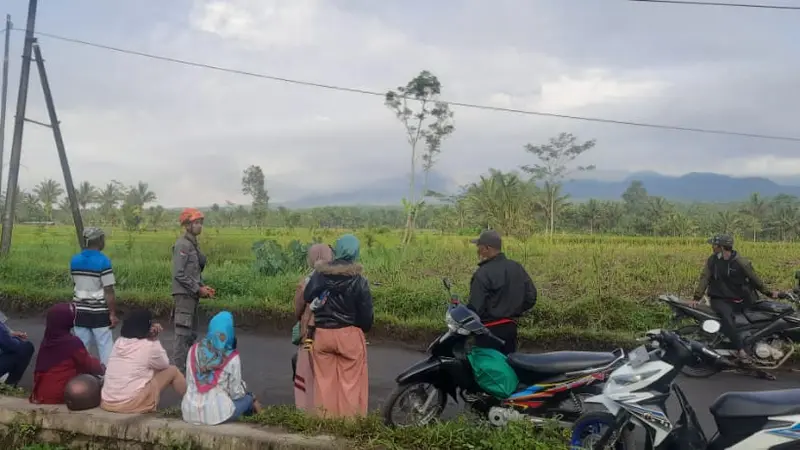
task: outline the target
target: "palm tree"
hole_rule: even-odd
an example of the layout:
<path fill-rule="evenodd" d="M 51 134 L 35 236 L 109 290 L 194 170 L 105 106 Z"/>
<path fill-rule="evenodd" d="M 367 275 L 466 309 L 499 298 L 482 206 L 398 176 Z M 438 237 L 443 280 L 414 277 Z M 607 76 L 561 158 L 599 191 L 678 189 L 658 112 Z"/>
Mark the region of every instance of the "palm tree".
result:
<path fill-rule="evenodd" d="M 49 221 L 52 221 L 53 205 L 58 202 L 59 197 L 64 194 L 64 190 L 59 183 L 52 179 L 46 179 L 34 188 L 34 193 L 42 204 L 46 216 Z"/>
<path fill-rule="evenodd" d="M 581 218 L 589 227 L 589 233 L 593 234 L 598 223 L 602 219 L 603 213 L 602 205 L 595 199 L 590 199 L 589 201 L 581 205 L 579 210 Z"/>
<path fill-rule="evenodd" d="M 87 209 L 88 205 L 93 204 L 97 202 L 99 198 L 99 194 L 97 190 L 90 182 L 84 180 L 78 187 L 76 191 L 77 200 L 81 210 L 84 213 Z"/>
<path fill-rule="evenodd" d="M 769 205 L 757 192 L 752 194 L 747 202 L 741 207 L 740 212 L 742 214 L 747 218 L 748 225 L 753 234 L 753 242 L 757 240 L 758 233 L 763 230 L 763 224 L 769 210 Z"/>
<path fill-rule="evenodd" d="M 479 181 L 468 185 L 465 191 L 462 195 L 465 201 L 465 205 L 470 214 L 479 219 L 482 226 L 510 234 L 521 234 L 527 231 L 531 224 L 530 218 L 533 212 L 535 185 L 531 182 L 522 181 L 517 173 L 504 173 L 491 168 L 488 176 L 481 176 Z"/>
<path fill-rule="evenodd" d="M 157 197 L 155 193 L 149 189 L 148 183 L 140 181 L 136 186 L 132 186 L 128 192 L 129 200 L 132 204 L 142 207 L 145 205 L 156 201 Z"/>
<path fill-rule="evenodd" d="M 114 225 L 116 208 L 118 204 L 124 197 L 125 193 L 123 185 L 114 179 L 112 182 L 108 183 L 104 189 L 99 194 L 100 213 L 105 220 L 112 225 Z"/>

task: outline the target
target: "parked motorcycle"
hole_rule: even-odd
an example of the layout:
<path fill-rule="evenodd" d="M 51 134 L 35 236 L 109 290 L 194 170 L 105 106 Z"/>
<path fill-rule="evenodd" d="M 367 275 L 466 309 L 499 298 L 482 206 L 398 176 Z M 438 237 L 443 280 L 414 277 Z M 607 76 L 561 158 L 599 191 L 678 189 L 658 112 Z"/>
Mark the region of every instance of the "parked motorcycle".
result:
<path fill-rule="evenodd" d="M 610 376 L 601 395 L 585 400 L 589 404 L 601 404 L 607 410 L 590 412 L 577 419 L 572 428 L 571 444 L 573 449 L 600 449 L 630 450 L 634 448 L 632 429 L 636 425 L 646 429 L 645 449 L 666 450 L 786 450 L 800 448 L 800 389 L 751 392 L 730 392 L 722 395 L 709 407 L 718 428 L 717 433 L 708 441 L 693 410 L 679 386 L 673 383 L 681 367 L 699 357 L 711 365 L 729 366 L 724 357 L 700 342 L 687 340 L 670 331 L 652 330 L 646 334 L 646 344 L 630 352 L 628 362 L 614 371 Z M 673 425 L 666 413 L 666 403 L 672 390 L 676 396 L 682 412 L 678 421 Z M 719 332 L 720 323 L 711 319 L 701 325 L 707 333 Z"/>
<path fill-rule="evenodd" d="M 704 332 L 700 324 L 707 320 L 719 321 L 719 317 L 709 306 L 684 301 L 674 295 L 661 295 L 658 300 L 665 302 L 673 311 L 674 324 L 680 323 L 683 319 L 690 318 L 698 323 L 678 328 L 675 332 L 681 336 L 700 341 L 717 352 L 731 362 L 739 362 L 741 367 L 763 371 L 770 371 L 780 368 L 794 352 L 794 342 L 800 342 L 800 316 L 790 304 L 773 301 L 759 301 L 734 318 L 737 328 L 753 356 L 752 362 L 743 363 L 739 358 L 737 350 L 722 333 L 709 334 Z M 686 376 L 698 378 L 709 377 L 721 371 L 721 367 L 708 365 L 701 358 L 683 367 L 682 372 Z M 793 303 L 799 303 L 800 286 L 793 291 L 779 294 L 779 298 L 786 299 Z M 795 275 L 800 284 L 800 270 Z"/>
<path fill-rule="evenodd" d="M 493 335 L 474 312 L 461 303 L 457 295 L 452 294 L 450 281 L 444 278 L 443 283 L 451 298 L 445 317 L 448 330 L 431 343 L 427 351 L 428 357 L 408 368 L 396 378 L 397 387 L 384 404 L 382 413 L 386 424 L 392 426 L 424 425 L 439 418 L 444 410 L 449 396 L 457 403 L 459 395 L 471 412 L 497 426 L 502 426 L 510 421 L 527 419 L 536 422 L 561 417 L 568 421 L 575 420 L 584 410 L 582 399 L 601 393 L 601 385 L 609 372 L 624 362 L 625 354 L 621 348 L 612 353 L 598 352 L 556 352 L 537 354 L 512 353 L 506 359 L 519 378 L 520 385 L 517 391 L 507 399 L 498 399 L 483 391 L 478 385 L 467 357 L 472 338 L 482 335 L 490 336 L 502 344 L 502 340 Z M 403 422 L 394 411 L 398 408 L 410 407 L 412 419 Z"/>

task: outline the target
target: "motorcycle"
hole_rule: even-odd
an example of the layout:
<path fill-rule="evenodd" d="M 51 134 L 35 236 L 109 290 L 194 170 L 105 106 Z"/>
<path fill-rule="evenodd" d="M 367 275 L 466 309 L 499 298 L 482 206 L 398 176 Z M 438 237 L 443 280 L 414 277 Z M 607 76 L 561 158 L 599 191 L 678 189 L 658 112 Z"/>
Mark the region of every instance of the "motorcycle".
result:
<path fill-rule="evenodd" d="M 680 387 L 673 383 L 683 365 L 700 357 L 711 365 L 729 366 L 724 357 L 700 342 L 687 340 L 672 332 L 664 330 L 652 330 L 646 334 L 646 344 L 631 351 L 627 363 L 613 372 L 606 383 L 602 394 L 586 400 L 590 404 L 602 404 L 606 410 L 589 412 L 576 420 L 572 429 L 571 445 L 573 449 L 601 449 L 630 450 L 634 448 L 632 428 L 639 426 L 646 430 L 646 450 L 775 450 L 800 448 L 800 389 L 751 392 L 728 392 L 717 398 L 709 408 L 719 429 L 709 442 L 706 437 L 692 408 Z M 666 403 L 672 390 L 676 396 L 681 410 L 680 419 L 674 425 L 666 414 Z M 719 321 L 708 320 L 702 326 L 707 333 L 716 333 L 720 327 Z"/>
<path fill-rule="evenodd" d="M 478 385 L 467 357 L 471 338 L 485 335 L 503 344 L 503 340 L 493 335 L 474 312 L 461 303 L 457 295 L 452 293 L 450 280 L 443 279 L 444 286 L 451 298 L 445 315 L 447 331 L 435 339 L 427 349 L 428 357 L 411 366 L 395 378 L 397 386 L 384 404 L 382 413 L 385 423 L 390 426 L 424 425 L 441 417 L 450 396 L 457 403 L 460 396 L 472 413 L 496 426 L 503 426 L 510 421 L 529 420 L 538 423 L 561 416 L 567 420 L 575 420 L 584 410 L 582 399 L 601 392 L 599 385 L 613 369 L 623 362 L 625 354 L 621 348 L 613 352 L 556 352 L 537 354 L 512 353 L 506 358 L 521 382 L 518 390 L 507 399 L 498 399 L 483 391 Z M 413 418 L 407 423 L 403 423 L 394 412 L 395 407 L 409 405 Z"/>
<path fill-rule="evenodd" d="M 704 332 L 699 324 L 709 320 L 719 321 L 719 316 L 708 306 L 684 301 L 674 295 L 660 295 L 659 300 L 667 304 L 673 311 L 673 323 L 677 324 L 687 317 L 698 323 L 678 328 L 675 332 L 681 336 L 702 342 L 720 354 L 731 362 L 736 361 L 744 368 L 760 371 L 770 371 L 780 368 L 791 356 L 795 350 L 794 343 L 800 341 L 800 318 L 791 304 L 773 301 L 760 301 L 755 303 L 740 314 L 735 314 L 735 322 L 739 333 L 753 356 L 753 360 L 745 363 L 740 360 L 737 350 L 723 334 L 717 333 L 710 335 Z M 722 370 L 719 366 L 710 366 L 700 359 L 684 366 L 681 372 L 686 376 L 696 378 L 704 378 L 712 376 Z M 779 298 L 786 299 L 795 304 L 799 303 L 800 285 L 791 292 L 780 293 Z M 795 275 L 800 284 L 800 270 Z"/>

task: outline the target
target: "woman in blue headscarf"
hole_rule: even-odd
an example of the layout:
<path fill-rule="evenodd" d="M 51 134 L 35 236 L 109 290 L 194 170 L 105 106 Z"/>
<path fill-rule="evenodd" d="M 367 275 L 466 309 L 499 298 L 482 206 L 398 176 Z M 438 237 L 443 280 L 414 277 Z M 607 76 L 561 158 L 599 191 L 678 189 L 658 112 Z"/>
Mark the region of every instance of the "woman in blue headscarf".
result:
<path fill-rule="evenodd" d="M 339 237 L 334 247 L 334 258 L 333 262 L 321 261 L 315 265 L 315 270 L 304 290 L 304 301 L 311 303 L 310 307 L 314 315 L 315 331 L 312 349 L 312 363 L 314 374 L 314 399 L 316 410 L 327 416 L 338 417 L 348 417 L 367 414 L 368 396 L 368 380 L 365 333 L 369 331 L 373 323 L 373 307 L 369 284 L 363 274 L 363 267 L 357 263 L 360 245 L 356 237 L 350 234 Z"/>
<path fill-rule="evenodd" d="M 250 415 L 259 411 L 261 406 L 252 394 L 247 392 L 242 376 L 240 356 L 236 348 L 236 341 L 233 317 L 229 311 L 222 311 L 211 319 L 206 337 L 191 347 L 186 361 L 187 389 L 181 404 L 183 420 L 195 424 L 214 425 L 235 420 L 244 415 Z"/>

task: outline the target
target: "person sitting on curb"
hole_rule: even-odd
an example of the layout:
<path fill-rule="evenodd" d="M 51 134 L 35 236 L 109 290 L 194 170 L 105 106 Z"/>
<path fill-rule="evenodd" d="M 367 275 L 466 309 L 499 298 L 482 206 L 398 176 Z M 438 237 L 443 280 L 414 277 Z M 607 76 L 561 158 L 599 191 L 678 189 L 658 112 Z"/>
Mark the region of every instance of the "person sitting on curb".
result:
<path fill-rule="evenodd" d="M 182 396 L 186 393 L 186 380 L 176 366 L 170 364 L 167 354 L 158 337 L 163 328 L 152 320 L 152 313 L 146 309 L 133 310 L 124 321 L 120 332 L 120 336 L 115 343 L 110 358 L 101 393 L 102 399 L 101 408 L 109 412 L 124 413 L 144 413 L 156 411 L 159 402 L 161 392 L 171 385 L 178 394 Z"/>
<path fill-rule="evenodd" d="M 11 386 L 16 386 L 24 374 L 28 367 L 35 351 L 33 344 L 28 341 L 27 333 L 12 330 L 6 325 L 7 317 L 0 312 L 0 379 L 5 378 L 4 383 Z"/>
<path fill-rule="evenodd" d="M 36 404 L 65 404 L 65 389 L 68 383 L 78 375 L 85 374 L 100 376 L 104 374 L 105 369 L 100 360 L 91 356 L 80 339 L 72 334 L 76 313 L 75 304 L 67 303 L 58 303 L 47 310 L 44 336 L 38 352 L 34 373 L 33 390 L 29 398 L 30 402 Z M 30 346 L 31 355 L 34 347 Z"/>
<path fill-rule="evenodd" d="M 191 347 L 186 361 L 187 379 L 187 391 L 182 401 L 181 406 L 183 420 L 191 424 L 214 425 L 234 421 L 243 416 L 260 412 L 261 405 L 252 393 L 248 392 L 242 378 L 241 361 L 237 350 L 233 316 L 229 311 L 222 311 L 211 319 L 206 337 L 200 342 Z"/>

